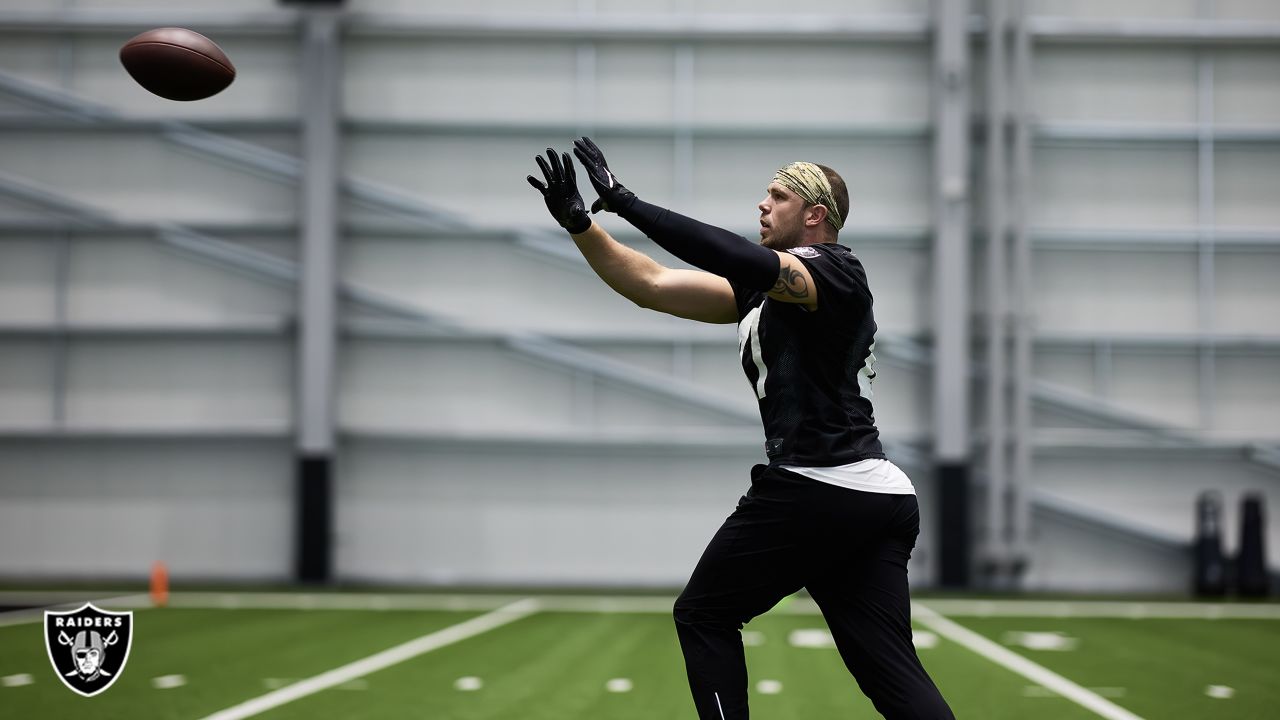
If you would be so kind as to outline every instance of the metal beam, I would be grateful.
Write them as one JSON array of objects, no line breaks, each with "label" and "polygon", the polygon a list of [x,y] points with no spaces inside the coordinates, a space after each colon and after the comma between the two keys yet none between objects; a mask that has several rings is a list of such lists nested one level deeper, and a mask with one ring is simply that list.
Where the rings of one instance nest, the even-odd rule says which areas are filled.
[{"label": "metal beam", "polygon": [[[0,337],[48,338],[60,333],[83,338],[174,336],[191,337],[258,337],[281,336],[294,330],[294,321],[292,317],[261,318],[253,317],[208,322],[200,321],[131,323],[69,322],[60,325],[52,322],[0,322]],[[1220,334],[1200,335],[1195,333],[1147,335],[1105,334],[1038,334],[1032,339],[1036,350],[1090,351],[1099,346],[1109,347],[1114,352],[1136,351],[1140,352],[1163,351],[1193,355],[1200,346],[1213,346],[1219,353],[1271,355],[1280,353],[1280,336]],[[578,345],[586,344],[683,346],[702,345],[731,347],[735,343],[716,326],[694,326],[680,330],[663,328],[639,332],[629,330],[550,332],[543,336],[557,342]],[[355,337],[376,338],[428,339],[447,336],[417,322],[384,318],[351,318],[340,323],[339,332]],[[887,363],[918,367],[932,359],[921,360],[915,349],[905,354],[895,346],[906,342],[918,349],[930,341],[927,335],[882,332],[877,336],[877,352]],[[990,375],[990,369],[978,367],[978,371],[985,377]]]},{"label": "metal beam", "polygon": [[313,9],[306,11],[302,36],[301,114],[303,121],[304,170],[300,191],[302,230],[298,292],[298,328],[296,360],[298,364],[298,444],[301,454],[328,456],[333,452],[335,415],[334,404],[337,325],[336,318],[337,282],[336,259],[339,227],[341,137],[337,120],[341,105],[341,50],[336,11],[330,9]]},{"label": "metal beam", "polygon": [[130,428],[99,426],[65,425],[58,427],[0,427],[0,441],[17,441],[25,444],[33,442],[92,441],[114,442],[124,440],[134,441],[253,440],[268,440],[284,442],[291,436],[291,430],[287,425],[265,423],[258,426],[245,424],[234,426],[178,427],[170,425],[151,427],[134,427]]},{"label": "metal beam", "polygon": [[[1193,227],[1111,229],[1105,228],[1028,228],[1031,242],[1038,248],[1095,252],[1171,251],[1176,252],[1199,251],[1200,230]],[[1269,252],[1280,249],[1280,228],[1262,228],[1258,229],[1216,229],[1215,244],[1219,251]]]},{"label": "metal beam", "polygon": [[1276,443],[1250,443],[1246,449],[1246,457],[1253,463],[1267,468],[1273,471],[1280,472],[1280,442]]},{"label": "metal beam", "polygon": [[1040,428],[1034,432],[1034,446],[1037,456],[1083,455],[1087,457],[1096,457],[1104,453],[1111,453],[1129,457],[1139,453],[1152,455],[1163,460],[1186,457],[1246,460],[1251,455],[1260,455],[1275,451],[1275,445],[1280,439],[1247,438],[1223,438],[1205,439],[1193,444],[1155,435],[1143,430],[1117,428],[1099,429],[1064,428]]},{"label": "metal beam", "polygon": [[220,338],[283,337],[292,327],[292,321],[287,318],[262,319],[212,322],[151,323],[139,324],[132,323],[68,322],[60,324],[0,323],[0,338],[46,338],[63,335],[80,339],[151,338]]},{"label": "metal beam", "polygon": [[1040,490],[1032,490],[1030,502],[1036,513],[1084,524],[1091,530],[1104,530],[1163,549],[1186,554],[1189,564],[1191,559],[1191,536],[1184,538],[1165,531],[1138,523],[1129,518],[1116,515],[1077,503]]},{"label": "metal beam", "polygon": [[1035,349],[1087,349],[1100,345],[1107,345],[1114,351],[1147,351],[1194,352],[1206,347],[1212,347],[1222,351],[1269,354],[1280,350],[1280,336],[1205,332],[1140,334],[1117,333],[1037,333],[1033,338]]},{"label": "metal beam", "polygon": [[[643,122],[591,121],[595,133],[612,137],[659,139],[671,140],[676,133],[686,133],[696,138],[735,139],[787,139],[791,138],[915,142],[929,138],[932,131],[927,122],[858,122],[833,125],[818,123],[793,125],[786,128],[719,123],[694,122],[687,114],[680,122]],[[583,133],[581,121],[566,121],[522,122],[495,120],[474,122],[424,119],[352,119],[344,121],[344,127],[350,131],[384,134],[435,134],[495,136],[572,136]]]},{"label": "metal beam", "polygon": [[[0,112],[0,132],[66,132],[79,133],[94,132],[135,133],[158,133],[170,129],[172,121],[162,118],[132,117],[110,117],[90,121],[72,114],[53,114],[49,112]],[[192,127],[211,132],[264,132],[295,133],[299,128],[300,122],[293,118],[257,118],[208,116],[187,121]]]},{"label": "metal beam", "polygon": [[[386,223],[368,219],[342,223],[341,230],[345,235],[379,238],[407,238],[419,240],[446,239],[451,241],[470,240],[506,240],[531,251],[534,256],[569,261],[587,272],[587,266],[576,249],[556,232],[528,227],[480,227],[449,229],[398,221]],[[0,241],[13,238],[56,237],[69,233],[77,237],[102,238],[147,234],[153,229],[151,224],[122,219],[109,227],[95,227],[51,217],[35,218],[0,219]],[[846,226],[841,237],[856,246],[915,250],[927,247],[929,237],[925,228],[913,226],[885,227],[862,227]],[[289,239],[298,237],[298,224],[290,222],[260,221],[205,221],[185,225],[191,231],[218,236]],[[644,236],[637,231],[620,229],[613,236],[624,242],[644,242]],[[744,237],[752,233],[751,228],[742,227],[735,230]]]},{"label": "metal beam", "polygon": [[1007,530],[1008,461],[1007,430],[1008,376],[1007,367],[1007,290],[1009,270],[1006,255],[1008,239],[1007,208],[1007,143],[1006,130],[1008,118],[1007,83],[1007,0],[988,0],[989,19],[986,48],[987,94],[985,147],[986,211],[987,243],[986,247],[987,303],[986,328],[986,369],[987,443],[985,460],[987,481],[984,540],[982,546],[983,565],[996,586],[1003,586],[1007,578],[1006,569],[1009,553]]},{"label": "metal beam", "polygon": [[53,361],[52,366],[51,418],[56,426],[63,426],[66,421],[67,411],[68,359],[68,335],[66,331],[70,288],[70,278],[72,254],[70,235],[65,233],[58,238],[56,246],[54,293],[54,332],[51,337]]},{"label": "metal beam", "polygon": [[[605,13],[454,13],[444,14],[355,11],[346,13],[343,22],[352,37],[396,37],[503,40],[508,39],[566,40],[692,41],[713,40],[768,42],[822,41],[843,42],[924,42],[928,36],[928,18],[918,15],[871,16],[842,13],[820,14],[707,14]],[[298,31],[299,15],[294,10],[242,11],[153,10],[66,8],[55,10],[7,9],[0,13],[0,30],[39,33],[134,33],[140,28],[168,25],[196,27],[225,36],[294,34]]]},{"label": "metal beam", "polygon": [[[356,37],[395,37],[490,39],[682,41],[714,40],[768,42],[806,41],[920,43],[929,40],[930,20],[923,15],[790,14],[698,14],[570,13],[438,14],[365,11],[347,13],[343,21],[349,34]],[[3,9],[0,13],[0,32],[122,34],[160,25],[196,27],[225,36],[276,36],[296,34],[300,26],[298,11],[286,9],[259,11],[168,9],[158,13],[154,10],[77,8],[73,7],[50,10]],[[1037,43],[1159,44],[1196,45],[1274,44],[1280,40],[1280,23],[1262,20],[1205,19],[1096,19],[1038,16],[1027,19],[1030,32]],[[965,18],[966,33],[980,37],[986,27],[982,17]]]},{"label": "metal beam", "polygon": [[[369,429],[352,425],[338,428],[340,439],[348,440],[475,448],[490,451],[505,448],[523,448],[596,449],[651,452],[665,456],[674,453],[758,453],[760,445],[758,428],[682,429],[677,435],[655,428],[594,429],[585,433],[577,428],[508,432],[485,432]],[[291,430],[283,426],[245,426],[231,427],[177,428],[169,426],[125,429],[99,426],[74,426],[62,428],[26,428],[0,427],[0,441],[42,441],[57,442],[71,440],[91,441],[214,440],[288,440]],[[914,447],[925,442],[922,438],[906,436],[886,436],[881,441],[901,465],[913,465],[917,456]]]},{"label": "metal beam", "polygon": [[[1196,228],[1174,227],[1170,228],[1029,228],[1030,240],[1035,248],[1089,252],[1125,252],[1144,251],[1184,252],[1198,250],[1199,232]],[[413,219],[433,210],[430,206],[421,206],[416,214],[407,206],[405,219],[387,222],[365,219],[343,223],[342,229],[346,234],[385,237],[431,239],[513,239],[519,244],[537,245],[539,253],[563,255],[585,268],[578,254],[555,233],[522,227],[445,227]],[[0,218],[0,238],[36,236],[58,236],[68,232],[85,237],[115,236],[148,232],[149,225],[122,219],[111,227],[93,227],[52,218]],[[931,236],[926,227],[903,226],[846,226],[841,236],[855,245],[917,250],[928,247]],[[1280,250],[1280,228],[1218,228],[1215,232],[1215,247],[1218,252],[1271,252]],[[189,224],[188,229],[223,236],[296,237],[297,223],[273,221],[210,221]],[[614,235],[622,241],[643,240],[643,234],[622,228]],[[730,228],[747,237],[751,232],[750,227]],[[975,232],[987,232],[984,227]]]},{"label": "metal beam", "polygon": [[[1211,336],[1215,330],[1215,304],[1216,182],[1215,139],[1212,134],[1215,101],[1214,60],[1212,51],[1197,52],[1197,124],[1198,128],[1196,185],[1197,189],[1197,222],[1198,236],[1197,251],[1197,331]],[[1198,404],[1200,427],[1208,431],[1214,424],[1217,389],[1216,366],[1216,348],[1211,344],[1201,344],[1198,348]]]},{"label": "metal beam", "polygon": [[[736,13],[732,14],[538,13],[457,13],[443,14],[360,11],[346,13],[343,23],[352,37],[396,37],[488,39],[679,41],[723,40],[728,41],[781,42],[803,41],[921,43],[929,39],[930,19],[923,15],[791,14]],[[139,28],[167,25],[196,27],[225,36],[275,36],[297,34],[300,24],[298,11],[287,9],[257,11],[168,9],[158,14],[155,10],[74,8],[50,10],[6,9],[0,12],[0,30],[33,33],[133,33]],[[1280,40],[1280,23],[1260,20],[1203,19],[1092,19],[1040,16],[1028,18],[1029,30],[1037,43],[1173,44],[1190,45],[1273,44]],[[966,33],[981,37],[986,24],[980,16],[963,19]]]},{"label": "metal beam", "polygon": [[[734,451],[759,451],[759,429],[749,427],[682,428],[677,434],[658,428],[593,428],[589,433],[577,428],[480,432],[374,428],[340,424],[336,431],[341,439],[485,446],[534,446],[665,450]],[[1207,458],[1226,461],[1248,459],[1280,478],[1280,448],[1263,442],[1216,441],[1196,448],[1156,441],[1143,434],[1118,434],[1114,432],[1062,430],[1037,430],[1034,444],[1036,457],[1084,457],[1149,455],[1156,459]],[[191,440],[268,439],[286,441],[295,435],[294,429],[283,423],[244,424],[229,426],[177,427],[172,426],[122,427],[92,425],[0,427],[0,440]],[[925,469],[931,438],[923,435],[888,435],[881,438],[888,454],[898,463]],[[985,472],[974,475],[980,483],[985,482]]]},{"label": "metal beam", "polygon": [[[746,140],[788,138],[917,142],[931,138],[933,129],[927,121],[880,122],[862,121],[837,124],[811,123],[786,127],[724,123],[690,122],[684,125],[661,121],[647,122],[592,121],[588,127],[581,121],[543,121],[416,119],[350,118],[342,119],[342,128],[349,132],[400,135],[440,134],[489,137],[502,136],[559,135],[572,136],[590,131],[615,137],[669,139],[678,129],[697,137]],[[1039,145],[1109,145],[1115,143],[1195,143],[1206,133],[1218,142],[1234,144],[1280,144],[1280,127],[1269,125],[1216,125],[1205,129],[1193,124],[1122,123],[1053,121],[1034,123],[1033,138]],[[160,132],[172,129],[174,120],[162,118],[110,116],[87,120],[74,114],[22,113],[0,113],[0,131],[83,132],[88,129],[106,132]],[[266,117],[204,116],[183,121],[189,128],[218,133],[241,132],[297,132],[302,121],[292,117]],[[974,135],[981,136],[987,130],[975,124]]]},{"label": "metal beam", "polygon": [[39,208],[56,216],[58,225],[65,232],[79,228],[111,227],[115,225],[114,217],[109,213],[67,197],[53,191],[25,181],[4,171],[0,171],[0,188],[8,198]]},{"label": "metal beam", "polygon": [[1088,144],[1107,145],[1115,143],[1195,143],[1208,136],[1221,143],[1244,144],[1262,143],[1271,144],[1280,142],[1280,128],[1272,125],[1225,125],[1126,123],[1073,122],[1036,122],[1033,127],[1033,135],[1038,145],[1067,145]]},{"label": "metal beam", "polygon": [[1091,423],[1098,427],[1122,428],[1142,431],[1164,441],[1191,447],[1201,446],[1206,442],[1199,433],[1174,427],[1156,419],[1120,407],[1108,402],[1044,381],[1035,381],[1030,389],[1035,403],[1041,407],[1055,411],[1077,420]]},{"label": "metal beam", "polygon": [[442,14],[371,12],[351,12],[347,24],[352,35],[377,37],[398,36],[446,38],[570,40],[575,39],[684,42],[714,40],[788,43],[799,41],[866,42],[924,42],[928,37],[929,19],[920,15],[873,16],[844,13],[816,14],[793,13],[787,14],[736,13],[732,14],[654,13],[504,13]]},{"label": "metal beam", "polygon": [[754,428],[721,428],[683,429],[675,434],[661,427],[643,428],[617,428],[595,427],[588,433],[576,428],[539,428],[535,429],[470,431],[466,430],[405,430],[369,429],[349,426],[342,429],[343,439],[349,439],[472,447],[488,453],[495,447],[605,448],[623,450],[649,450],[661,453],[670,450],[694,450],[706,452],[758,452],[760,447],[760,431]]},{"label": "metal beam", "polygon": [[970,98],[968,44],[965,27],[968,10],[968,0],[940,0],[934,3],[936,22],[933,77],[935,96],[933,206],[934,225],[933,262],[935,363],[934,368],[933,410],[938,461],[946,463],[966,463],[969,458],[969,266],[970,260],[968,127]]},{"label": "metal beam", "polygon": [[296,34],[299,24],[298,12],[293,10],[245,11],[174,9],[161,10],[124,8],[102,9],[65,6],[57,9],[27,9],[7,8],[0,12],[0,32],[60,34],[71,33],[94,34],[121,33],[121,41],[145,28],[164,26],[193,27],[207,33],[242,36],[275,36]]},{"label": "metal beam", "polygon": [[[503,331],[496,334],[507,347],[516,352],[636,389],[694,408],[711,412],[733,421],[755,424],[759,421],[756,411],[725,400],[717,394],[699,386],[579,348],[551,340],[539,334],[526,331]],[[156,236],[167,244],[236,269],[245,270],[271,281],[292,284],[298,281],[298,266],[295,262],[193,232],[175,223],[155,223],[152,227]],[[338,285],[341,296],[357,306],[420,324],[434,331],[454,337],[490,337],[496,333],[475,330],[464,323],[445,318],[356,283],[343,282]],[[116,222],[109,214],[82,203],[64,198],[57,193],[0,173],[0,194],[28,199],[49,210],[69,215],[78,224],[110,228]]]},{"label": "metal beam", "polygon": [[[165,140],[190,150],[231,163],[264,177],[292,184],[299,182],[303,171],[302,161],[298,158],[257,144],[241,141],[200,129],[186,122],[172,120],[165,122],[162,136]],[[402,220],[433,228],[444,229],[467,227],[461,216],[430,207],[411,195],[359,178],[344,178],[342,182],[343,192],[359,205],[386,212]],[[7,73],[0,72],[0,92],[32,105],[60,115],[74,117],[88,124],[114,121],[120,116],[117,111],[107,106],[89,102],[70,94],[38,85]]]},{"label": "metal beam", "polygon": [[[55,238],[67,235],[77,238],[101,238],[124,237],[148,234],[154,230],[154,223],[131,221],[123,218],[109,226],[98,227],[51,217],[34,218],[0,218],[0,241],[7,239]],[[225,221],[192,222],[185,227],[197,232],[223,236],[291,239],[297,237],[298,225],[291,222]]]},{"label": "metal beam", "polygon": [[1158,44],[1185,46],[1254,44],[1273,45],[1280,42],[1280,23],[1270,21],[1196,18],[1176,19],[1093,19],[1039,16],[1026,18],[1029,35],[1038,43]]},{"label": "metal beam", "polygon": [[1013,287],[1013,351],[1012,396],[1013,450],[1010,488],[1011,506],[1011,547],[1014,562],[1026,563],[1030,556],[1031,517],[1029,500],[1032,480],[1033,378],[1031,337],[1034,331],[1030,221],[1032,107],[1031,90],[1031,38],[1028,23],[1028,0],[1019,0],[1013,14],[1011,107],[1013,112],[1012,184],[1011,203],[1012,207]]}]

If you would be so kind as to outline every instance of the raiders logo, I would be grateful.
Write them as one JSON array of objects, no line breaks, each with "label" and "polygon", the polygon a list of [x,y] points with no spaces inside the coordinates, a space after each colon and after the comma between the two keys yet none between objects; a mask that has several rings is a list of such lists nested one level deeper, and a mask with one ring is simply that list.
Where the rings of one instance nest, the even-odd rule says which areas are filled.
[{"label": "raiders logo", "polygon": [[131,646],[133,613],[104,611],[87,602],[79,609],[65,612],[45,611],[45,638],[48,655],[56,673],[67,687],[84,697],[91,697],[105,691],[118,679],[125,666]]},{"label": "raiders logo", "polygon": [[799,257],[808,258],[816,258],[820,256],[820,252],[812,247],[804,246],[793,248],[788,249],[788,252]]}]

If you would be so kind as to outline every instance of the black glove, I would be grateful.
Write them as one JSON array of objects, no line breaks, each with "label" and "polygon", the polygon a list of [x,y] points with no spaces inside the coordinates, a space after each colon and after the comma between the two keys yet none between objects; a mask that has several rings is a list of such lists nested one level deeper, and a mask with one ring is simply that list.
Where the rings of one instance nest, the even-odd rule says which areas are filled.
[{"label": "black glove", "polygon": [[617,213],[629,206],[635,195],[621,184],[608,168],[603,154],[593,141],[586,137],[574,141],[574,153],[582,164],[599,197],[591,206],[591,213],[597,213],[602,209]]},{"label": "black glove", "polygon": [[547,148],[547,156],[549,163],[540,156],[534,156],[546,180],[545,185],[531,175],[527,177],[528,183],[541,192],[549,212],[562,227],[572,234],[584,233],[593,223],[586,211],[584,201],[577,188],[575,171],[568,153],[563,153],[563,162],[552,148]]}]

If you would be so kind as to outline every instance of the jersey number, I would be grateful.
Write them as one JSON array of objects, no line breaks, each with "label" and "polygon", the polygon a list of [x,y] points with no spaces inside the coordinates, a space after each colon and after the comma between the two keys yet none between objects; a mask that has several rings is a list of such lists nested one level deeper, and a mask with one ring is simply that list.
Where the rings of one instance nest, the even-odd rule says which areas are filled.
[{"label": "jersey number", "polygon": [[876,359],[874,352],[875,343],[873,342],[869,345],[867,358],[865,363],[858,373],[858,380],[861,396],[869,399],[873,396],[872,386],[873,382],[876,377],[874,366]]},{"label": "jersey number", "polygon": [[[758,399],[764,399],[766,395],[765,385],[767,370],[763,357],[760,339],[760,324],[762,305],[753,309],[743,318],[738,327],[740,358],[745,361],[749,350],[751,359],[757,368],[758,375],[754,388]],[[873,383],[877,375],[875,368],[874,341],[868,347],[868,354],[864,363],[857,374],[861,397],[869,399],[873,397]]]},{"label": "jersey number", "polygon": [[758,376],[754,388],[758,398],[762,399],[766,396],[765,385],[767,369],[763,358],[759,330],[762,305],[751,310],[738,325],[739,339],[739,349],[740,357],[745,361],[749,345],[752,360],[758,369]]}]

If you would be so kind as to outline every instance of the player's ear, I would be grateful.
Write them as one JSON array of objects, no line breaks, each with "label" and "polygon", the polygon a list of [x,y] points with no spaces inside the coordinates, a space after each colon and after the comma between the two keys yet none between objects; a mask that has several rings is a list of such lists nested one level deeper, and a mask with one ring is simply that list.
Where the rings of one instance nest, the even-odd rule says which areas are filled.
[{"label": "player's ear", "polygon": [[823,205],[811,205],[805,210],[804,224],[809,227],[819,227],[826,219],[829,210]]}]

